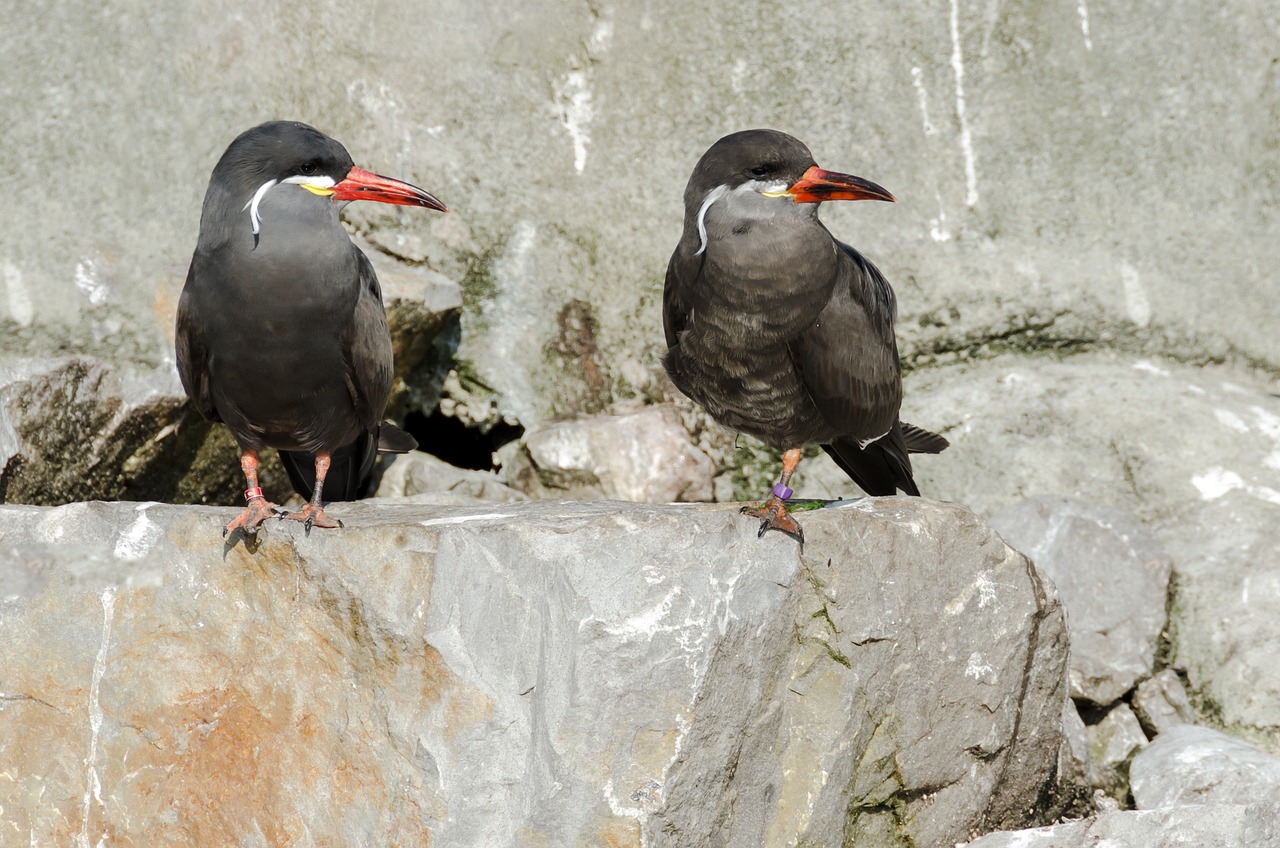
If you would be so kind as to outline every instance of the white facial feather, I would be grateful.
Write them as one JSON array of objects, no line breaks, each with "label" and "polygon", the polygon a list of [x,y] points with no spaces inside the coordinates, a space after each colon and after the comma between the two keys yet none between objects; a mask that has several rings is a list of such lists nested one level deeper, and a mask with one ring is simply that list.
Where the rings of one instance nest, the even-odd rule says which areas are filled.
[{"label": "white facial feather", "polygon": [[720,185],[708,192],[700,207],[697,218],[697,226],[701,245],[695,255],[700,255],[706,250],[708,241],[705,218],[711,206],[731,193],[739,195],[754,192],[771,198],[784,196],[789,185],[786,181],[774,180],[769,181],[752,180],[730,189],[727,185]]},{"label": "white facial feather", "polygon": [[700,255],[707,249],[707,235],[705,221],[705,217],[711,206],[728,192],[728,186],[720,185],[708,192],[700,207],[697,218],[697,227],[700,239],[700,246],[695,255]]},{"label": "white facial feather", "polygon": [[259,205],[262,199],[269,190],[277,184],[278,180],[272,179],[262,184],[256,191],[252,197],[245,205],[242,210],[248,209],[250,213],[252,232],[255,236],[259,234],[261,221],[259,210]]}]

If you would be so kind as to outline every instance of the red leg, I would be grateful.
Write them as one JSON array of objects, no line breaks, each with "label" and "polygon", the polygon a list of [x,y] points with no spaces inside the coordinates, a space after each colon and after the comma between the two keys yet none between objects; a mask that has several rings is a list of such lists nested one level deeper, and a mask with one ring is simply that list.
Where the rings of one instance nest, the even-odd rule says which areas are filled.
[{"label": "red leg", "polygon": [[280,516],[281,519],[297,520],[302,522],[308,535],[313,526],[323,528],[339,528],[343,526],[340,520],[330,519],[325,513],[322,506],[322,491],[325,478],[329,469],[331,460],[329,452],[319,452],[315,460],[315,484],[311,501],[299,511],[285,513]]},{"label": "red leg", "polygon": [[223,532],[224,537],[233,531],[239,529],[247,536],[255,536],[262,523],[278,511],[278,507],[265,498],[261,489],[258,485],[258,459],[257,452],[253,450],[245,450],[241,457],[241,468],[246,480],[246,496],[247,506],[239,515],[225,526]]},{"label": "red leg", "polygon": [[742,507],[742,513],[762,519],[758,537],[770,530],[777,530],[793,538],[803,546],[803,531],[787,510],[785,501],[792,494],[788,484],[798,465],[801,458],[801,449],[795,448],[786,451],[783,456],[780,482],[773,488],[771,496],[759,507]]}]

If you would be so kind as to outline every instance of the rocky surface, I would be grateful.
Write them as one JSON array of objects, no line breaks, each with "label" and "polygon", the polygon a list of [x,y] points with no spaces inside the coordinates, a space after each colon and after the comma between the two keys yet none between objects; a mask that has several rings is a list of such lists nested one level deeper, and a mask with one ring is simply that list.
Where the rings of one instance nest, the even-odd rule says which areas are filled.
[{"label": "rocky surface", "polygon": [[1164,669],[1139,685],[1133,694],[1132,706],[1146,733],[1153,736],[1177,726],[1194,723],[1195,713],[1180,677],[1172,669]]},{"label": "rocky surface", "polygon": [[1280,805],[1268,803],[1229,805],[1183,806],[1144,811],[1118,811],[1103,814],[1093,818],[1038,829],[988,835],[966,844],[973,848],[1121,848],[1205,848],[1210,845],[1225,848],[1273,848],[1280,843]]},{"label": "rocky surface", "polygon": [[521,443],[514,443],[500,452],[503,477],[518,489],[538,497],[565,497],[577,499],[606,498],[648,503],[703,502],[714,500],[715,465],[706,453],[693,444],[672,406],[658,405],[618,414],[595,416],[546,424],[526,433]]},{"label": "rocky surface", "polygon": [[1130,764],[1133,757],[1148,741],[1136,716],[1127,704],[1121,703],[1111,709],[1095,724],[1086,727],[1089,749],[1089,781],[1091,785],[1103,791],[1118,801],[1124,802],[1129,794],[1130,776]]},{"label": "rocky surface", "polygon": [[459,469],[423,451],[413,451],[396,457],[382,474],[374,496],[380,500],[386,500],[440,503],[465,503],[477,501],[497,503],[527,500],[524,494],[507,486],[498,475],[490,471]]},{"label": "rocky surface", "polygon": [[754,525],[727,508],[530,503],[453,507],[343,504],[344,531],[305,534],[294,523],[268,524],[255,548],[225,546],[218,531],[232,510],[152,504],[76,504],[58,508],[0,506],[0,754],[6,837],[36,844],[341,844],[706,846],[748,844],[945,845],[981,830],[1051,821],[1061,807],[1054,773],[1067,686],[1064,618],[1053,590],[985,524],[964,510],[916,499],[886,499],[805,514],[806,551],[782,536],[756,539]]},{"label": "rocky surface", "polygon": [[[1190,690],[1209,712],[1280,751],[1280,663],[1276,663],[1274,646],[1280,643],[1280,621],[1271,613],[1280,602],[1280,563],[1273,554],[1280,546],[1280,400],[1273,389],[1243,373],[1112,355],[1080,355],[1057,361],[1024,356],[916,373],[909,382],[904,419],[936,425],[953,443],[944,454],[915,460],[916,477],[926,495],[956,501],[988,517],[1029,497],[1064,495],[1136,515],[1175,562],[1176,582],[1170,606],[1168,665],[1184,668]],[[856,488],[819,457],[800,466],[806,482],[795,487],[799,496],[853,496]]]},{"label": "rocky surface", "polygon": [[[1239,739],[1209,728],[1186,725],[1172,728],[1158,736],[1133,762],[1131,773],[1133,797],[1140,810],[1179,805],[1212,804],[1245,804],[1264,799],[1280,805],[1280,758],[1269,754]],[[1280,819],[1275,823],[1280,832]]]},{"label": "rocky surface", "polygon": [[1058,588],[1069,617],[1072,641],[1071,678],[1072,697],[1100,705],[1111,704],[1132,689],[1138,680],[1151,675],[1159,639],[1165,626],[1171,561],[1148,530],[1129,514],[1064,497],[1040,496],[1006,508],[991,518],[992,524],[1011,545],[1028,555]]}]

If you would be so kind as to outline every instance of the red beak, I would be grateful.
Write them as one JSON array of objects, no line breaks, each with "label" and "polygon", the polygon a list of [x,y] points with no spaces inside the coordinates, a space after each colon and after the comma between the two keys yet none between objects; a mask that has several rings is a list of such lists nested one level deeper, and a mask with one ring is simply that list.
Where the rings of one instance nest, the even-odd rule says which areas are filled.
[{"label": "red beak", "polygon": [[396,205],[419,206],[447,212],[447,207],[431,194],[410,184],[366,171],[353,166],[344,179],[331,189],[334,199],[345,201],[366,200]]},{"label": "red beak", "polygon": [[859,200],[868,199],[894,202],[895,198],[889,191],[874,183],[859,177],[824,170],[815,165],[809,168],[800,179],[785,191],[797,203],[815,203],[833,200]]}]

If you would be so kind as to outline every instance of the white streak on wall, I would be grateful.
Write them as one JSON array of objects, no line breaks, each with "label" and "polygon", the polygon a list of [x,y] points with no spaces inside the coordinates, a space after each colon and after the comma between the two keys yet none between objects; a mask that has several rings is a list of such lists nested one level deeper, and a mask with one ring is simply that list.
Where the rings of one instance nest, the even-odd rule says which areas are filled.
[{"label": "white streak on wall", "polygon": [[1139,327],[1146,327],[1151,321],[1151,309],[1138,270],[1127,263],[1123,263],[1120,270],[1125,300],[1126,311],[1130,320]]},{"label": "white streak on wall", "polygon": [[3,280],[5,288],[9,316],[17,323],[22,326],[30,326],[34,318],[34,306],[20,269],[6,260],[3,264]]},{"label": "white streak on wall", "polygon": [[587,159],[587,147],[591,141],[589,127],[594,117],[590,76],[592,64],[598,55],[606,51],[612,36],[612,23],[600,19],[586,45],[586,59],[574,59],[572,68],[557,87],[556,96],[559,103],[560,123],[569,135],[573,145],[575,170],[580,174],[584,171]]},{"label": "white streak on wall", "polygon": [[78,262],[74,271],[74,280],[77,286],[88,298],[92,305],[99,305],[105,302],[109,294],[109,287],[101,278],[99,264],[95,259],[86,258]]},{"label": "white streak on wall", "polygon": [[937,131],[929,118],[927,96],[927,92],[923,83],[923,70],[918,67],[912,67],[911,71],[913,84],[916,90],[919,108],[921,113],[923,131],[926,136],[936,135]]},{"label": "white streak on wall", "polygon": [[951,0],[950,28],[953,44],[951,63],[955,77],[956,109],[960,130],[960,143],[965,162],[966,188],[966,203],[971,208],[977,205],[979,198],[977,186],[976,159],[972,141],[972,136],[967,117],[964,84],[965,71],[959,25],[959,0]]},{"label": "white streak on wall", "polygon": [[1088,6],[1086,0],[1079,0],[1078,11],[1081,23],[1081,27],[1084,39],[1084,43],[1087,51],[1092,51],[1092,45],[1090,32],[1089,13]]}]

